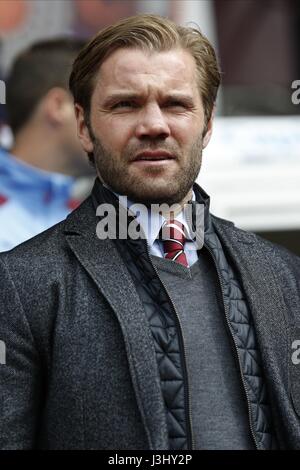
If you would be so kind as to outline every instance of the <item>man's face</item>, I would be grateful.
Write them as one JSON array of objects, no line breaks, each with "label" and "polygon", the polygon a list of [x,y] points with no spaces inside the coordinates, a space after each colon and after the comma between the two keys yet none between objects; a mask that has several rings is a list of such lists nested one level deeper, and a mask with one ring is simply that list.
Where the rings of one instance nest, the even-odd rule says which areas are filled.
[{"label": "man's face", "polygon": [[77,115],[79,136],[84,148],[88,152],[94,151],[96,168],[100,179],[118,193],[126,195],[133,201],[147,203],[160,203],[165,202],[171,204],[182,201],[190,190],[200,170],[202,149],[207,145],[211,132],[211,120],[204,138],[204,110],[197,84],[196,66],[193,58],[188,52],[178,49],[165,52],[148,53],[139,49],[122,48],[115,51],[102,63],[91,100],[90,129],[89,133],[84,120],[82,108],[77,105]]}]

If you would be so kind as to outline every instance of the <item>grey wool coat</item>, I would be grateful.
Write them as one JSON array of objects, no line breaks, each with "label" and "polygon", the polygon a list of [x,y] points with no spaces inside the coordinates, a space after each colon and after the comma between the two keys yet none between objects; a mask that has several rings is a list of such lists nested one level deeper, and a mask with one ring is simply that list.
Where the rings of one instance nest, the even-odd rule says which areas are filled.
[{"label": "grey wool coat", "polygon": [[[141,302],[131,278],[113,241],[96,238],[97,221],[92,200],[88,199],[64,221],[12,250],[0,255],[0,341],[2,353],[0,367],[0,449],[168,449],[166,418],[153,342]],[[300,259],[252,234],[238,229],[230,222],[212,216],[215,229],[238,274],[250,307],[254,322],[270,397],[270,404],[280,448],[300,449],[300,370],[295,349],[295,341],[300,340]]]}]

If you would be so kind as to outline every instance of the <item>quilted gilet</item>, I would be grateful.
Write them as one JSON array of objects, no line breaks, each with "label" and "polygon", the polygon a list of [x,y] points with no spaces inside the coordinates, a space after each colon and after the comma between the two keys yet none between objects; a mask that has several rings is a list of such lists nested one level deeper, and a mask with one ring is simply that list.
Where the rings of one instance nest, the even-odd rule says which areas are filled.
[{"label": "quilted gilet", "polygon": [[[146,241],[142,239],[134,240],[129,238],[125,240],[116,239],[116,244],[131,276],[143,305],[152,332],[166,413],[169,438],[169,445],[171,450],[192,449],[193,445],[190,418],[190,409],[184,345],[180,323],[176,310],[156,270],[151,261]],[[195,193],[197,202],[205,205],[205,228],[204,249],[208,250],[217,271],[223,296],[224,308],[229,333],[232,339],[240,370],[242,384],[247,400],[249,412],[249,423],[255,446],[260,449],[276,449],[276,442],[272,430],[272,421],[254,327],[250,311],[240,283],[233,268],[227,259],[219,239],[213,227],[213,217],[209,212],[209,198],[204,191],[195,184],[193,188]],[[114,204],[118,209],[118,201],[113,194],[99,183],[96,192],[96,203],[107,202]],[[133,221],[134,217],[128,216],[128,224]]]}]

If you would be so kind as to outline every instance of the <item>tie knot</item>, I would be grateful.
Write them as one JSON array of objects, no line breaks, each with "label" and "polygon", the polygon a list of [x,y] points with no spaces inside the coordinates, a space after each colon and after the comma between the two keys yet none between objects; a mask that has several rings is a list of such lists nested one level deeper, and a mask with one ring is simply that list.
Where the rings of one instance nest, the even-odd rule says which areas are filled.
[{"label": "tie knot", "polygon": [[161,238],[164,242],[165,245],[168,241],[169,241],[181,244],[183,249],[184,244],[186,240],[185,229],[184,225],[182,223],[175,219],[171,219],[171,220],[166,221],[162,227],[161,232]]},{"label": "tie knot", "polygon": [[180,222],[174,219],[168,221],[163,225],[161,230],[160,237],[163,241],[164,257],[171,260],[181,264],[186,267],[188,267],[188,264],[186,256],[184,252],[184,245],[186,238],[184,229],[184,225]]}]

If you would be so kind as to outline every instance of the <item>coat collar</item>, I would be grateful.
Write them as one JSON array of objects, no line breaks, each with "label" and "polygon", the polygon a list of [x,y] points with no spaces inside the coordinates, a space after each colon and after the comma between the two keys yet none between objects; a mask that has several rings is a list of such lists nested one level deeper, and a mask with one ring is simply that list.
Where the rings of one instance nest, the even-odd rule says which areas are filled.
[{"label": "coat collar", "polygon": [[279,277],[275,270],[275,258],[273,252],[273,248],[254,234],[246,232],[235,227],[231,222],[212,216],[214,228],[217,233],[229,262],[232,264],[239,277],[254,321],[256,334],[262,357],[266,375],[271,375],[277,379],[277,385],[283,381],[283,385],[286,389],[288,380],[286,364],[288,360],[287,351],[288,344],[287,333],[289,328],[288,321],[289,316],[283,294]]}]

